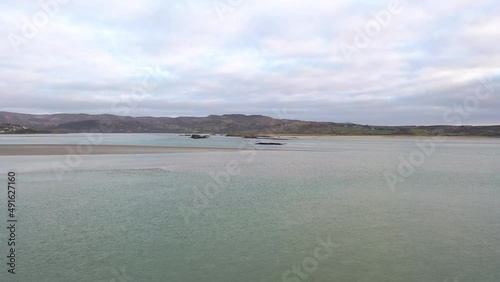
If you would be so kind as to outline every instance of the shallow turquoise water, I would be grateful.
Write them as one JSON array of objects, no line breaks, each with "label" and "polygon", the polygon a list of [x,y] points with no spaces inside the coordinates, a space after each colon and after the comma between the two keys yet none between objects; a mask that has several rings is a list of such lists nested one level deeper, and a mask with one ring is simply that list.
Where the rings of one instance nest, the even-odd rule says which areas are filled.
[{"label": "shallow turquoise water", "polygon": [[[18,273],[14,276],[6,274],[4,230],[0,231],[0,281],[258,281],[281,281],[284,272],[296,265],[307,276],[289,275],[289,281],[500,281],[500,145],[497,139],[453,139],[439,145],[412,174],[391,189],[383,175],[388,172],[397,173],[398,156],[406,157],[418,148],[412,138],[342,138],[298,138],[286,147],[320,151],[249,151],[180,153],[160,155],[130,155],[86,156],[75,166],[58,177],[51,167],[54,161],[67,165],[65,156],[0,157],[0,170],[4,184],[6,171],[13,168],[17,172],[19,229],[18,234]],[[327,258],[306,271],[302,265],[329,236],[333,247]],[[157,138],[165,143],[165,136],[136,135],[108,139],[141,146],[141,141]],[[6,211],[6,193],[0,193],[0,210]],[[232,139],[223,141],[238,145],[241,139]],[[6,222],[6,212],[0,212],[0,222]]]}]

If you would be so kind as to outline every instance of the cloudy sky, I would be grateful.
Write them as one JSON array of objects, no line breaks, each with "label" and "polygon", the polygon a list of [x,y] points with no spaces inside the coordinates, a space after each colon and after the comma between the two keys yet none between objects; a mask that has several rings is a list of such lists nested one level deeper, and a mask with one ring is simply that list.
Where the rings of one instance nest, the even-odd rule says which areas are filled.
[{"label": "cloudy sky", "polygon": [[46,0],[34,1],[2,0],[0,4],[0,30],[4,39],[0,44],[0,91],[2,99],[0,110],[28,113],[105,113],[138,116],[201,116],[230,113],[259,114],[282,118],[374,124],[452,124],[459,120],[465,124],[500,124],[500,10],[500,2],[489,0],[395,1],[269,0],[107,0]]}]

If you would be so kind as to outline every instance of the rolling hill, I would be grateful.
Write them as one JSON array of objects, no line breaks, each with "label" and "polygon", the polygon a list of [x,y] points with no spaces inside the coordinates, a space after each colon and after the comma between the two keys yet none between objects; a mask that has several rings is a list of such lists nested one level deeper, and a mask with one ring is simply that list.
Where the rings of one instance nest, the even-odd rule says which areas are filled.
[{"label": "rolling hill", "polygon": [[333,135],[394,135],[425,136],[442,134],[452,136],[483,136],[500,137],[500,125],[494,126],[449,126],[445,125],[427,126],[375,126],[346,123],[322,122],[305,121],[284,119],[275,119],[267,116],[234,114],[220,115],[212,115],[205,117],[141,117],[119,116],[106,114],[100,115],[78,114],[59,114],[37,115],[6,112],[0,112],[0,124],[13,124],[34,129],[31,133],[39,131],[55,133],[81,133],[86,132],[123,133],[202,133],[244,135]]}]

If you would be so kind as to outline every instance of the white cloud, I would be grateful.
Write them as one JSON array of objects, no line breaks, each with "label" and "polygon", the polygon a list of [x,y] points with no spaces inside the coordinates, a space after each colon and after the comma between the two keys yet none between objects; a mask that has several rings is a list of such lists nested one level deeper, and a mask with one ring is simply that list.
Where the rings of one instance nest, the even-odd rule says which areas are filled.
[{"label": "white cloud", "polygon": [[[13,110],[36,113],[57,112],[93,112],[110,113],[110,102],[130,93],[130,89],[140,83],[148,68],[160,67],[169,76],[141,102],[133,114],[163,116],[237,113],[273,115],[273,109],[286,107],[297,112],[296,118],[381,124],[408,123],[414,124],[443,123],[441,110],[464,98],[477,83],[476,77],[498,73],[500,58],[497,48],[500,38],[498,15],[500,6],[490,1],[457,0],[408,2],[401,0],[402,12],[392,16],[390,24],[370,40],[370,44],[353,55],[351,63],[345,60],[339,48],[342,42],[353,44],[358,31],[374,20],[374,14],[386,9],[390,1],[319,1],[279,0],[273,1],[245,0],[224,12],[223,20],[219,16],[212,0],[142,1],[71,1],[63,6],[35,36],[19,46],[17,54],[9,43],[8,34],[22,35],[23,17],[30,18],[41,9],[37,4],[8,0],[0,2],[0,31],[5,37],[0,46],[0,92],[6,99],[1,110]],[[500,102],[496,97],[483,106],[466,123],[500,123],[500,114],[494,111]]]}]

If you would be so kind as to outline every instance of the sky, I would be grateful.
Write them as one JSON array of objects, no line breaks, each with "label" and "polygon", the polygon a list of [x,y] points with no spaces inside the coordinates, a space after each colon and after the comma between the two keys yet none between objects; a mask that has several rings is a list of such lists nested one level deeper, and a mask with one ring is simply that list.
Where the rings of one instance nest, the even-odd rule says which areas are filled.
[{"label": "sky", "polygon": [[0,5],[0,33],[4,40],[0,40],[0,110],[33,114],[64,113],[114,114],[136,116],[205,116],[213,114],[258,114],[278,118],[383,125],[471,124],[475,125],[500,124],[500,2],[491,0],[394,1],[270,0],[136,0],[81,1],[75,0],[45,0],[33,1],[1,0]]}]

